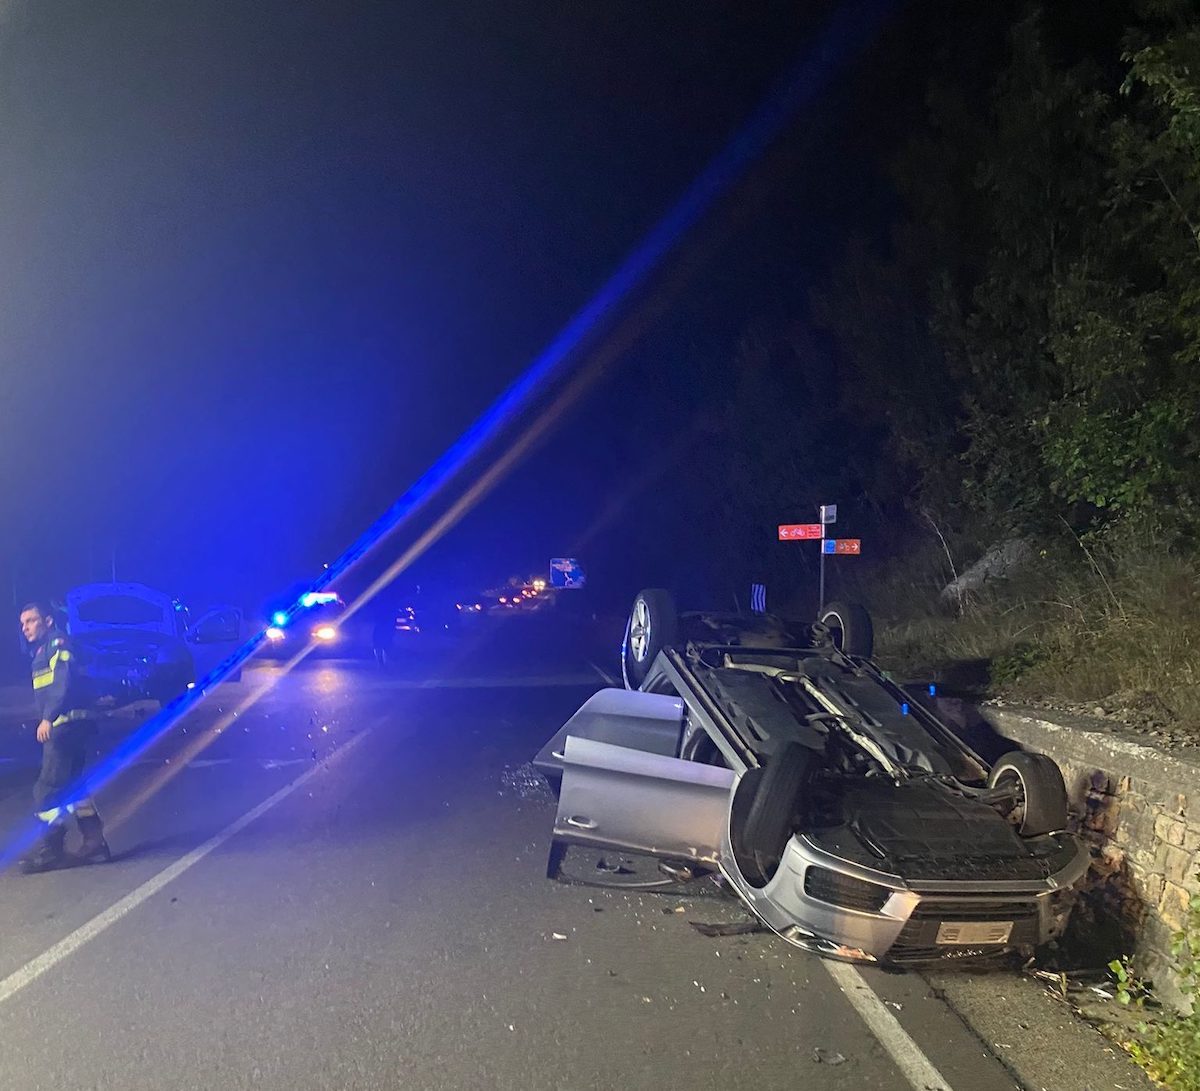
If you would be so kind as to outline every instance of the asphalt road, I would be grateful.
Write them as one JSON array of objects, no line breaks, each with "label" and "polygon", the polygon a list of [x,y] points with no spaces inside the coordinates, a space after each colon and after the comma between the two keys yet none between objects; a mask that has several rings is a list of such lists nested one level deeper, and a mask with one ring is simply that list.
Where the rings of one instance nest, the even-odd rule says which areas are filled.
[{"label": "asphalt road", "polygon": [[[101,797],[116,858],[112,863],[36,876],[0,874],[0,1089],[142,1089],[593,1088],[887,1088],[1138,1087],[1137,1074],[1034,986],[1011,975],[955,976],[947,989],[923,976],[847,971],[762,934],[705,939],[688,923],[740,920],[738,906],[714,896],[665,897],[555,884],[543,878],[552,800],[521,766],[604,679],[576,646],[549,638],[533,650],[510,633],[437,663],[412,658],[388,676],[356,662],[309,661],[285,677],[277,664],[250,668],[241,683],[221,686],[179,728],[116,779]],[[38,754],[31,717],[0,708],[0,829],[14,831],[24,818]],[[112,722],[100,742],[111,747],[131,724]],[[247,694],[261,688],[262,700],[238,711]]]}]

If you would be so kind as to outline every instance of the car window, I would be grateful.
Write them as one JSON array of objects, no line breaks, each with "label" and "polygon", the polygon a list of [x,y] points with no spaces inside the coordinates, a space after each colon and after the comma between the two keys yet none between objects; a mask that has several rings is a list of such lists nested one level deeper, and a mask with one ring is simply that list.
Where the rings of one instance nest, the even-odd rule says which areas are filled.
[{"label": "car window", "polygon": [[159,624],[164,620],[162,609],[155,603],[136,596],[126,595],[102,595],[82,601],[76,612],[81,621],[93,624],[134,625]]}]

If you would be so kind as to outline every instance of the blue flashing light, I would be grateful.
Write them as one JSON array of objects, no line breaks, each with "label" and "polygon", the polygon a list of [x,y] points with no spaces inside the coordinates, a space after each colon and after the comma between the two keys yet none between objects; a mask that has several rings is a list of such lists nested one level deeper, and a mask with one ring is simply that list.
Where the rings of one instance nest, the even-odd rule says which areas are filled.
[{"label": "blue flashing light", "polygon": [[299,607],[307,609],[317,605],[323,605],[340,601],[338,594],[334,592],[327,592],[309,591],[300,596],[298,603]]},{"label": "blue flashing light", "polygon": [[928,686],[928,692],[931,697],[937,696],[937,688],[935,684],[931,683]]},{"label": "blue flashing light", "polygon": [[901,705],[901,711],[902,715],[907,716],[909,713],[909,703],[904,701]]},{"label": "blue flashing light", "polygon": [[273,614],[272,619],[274,626],[281,627],[287,624],[288,618],[287,612],[282,611],[278,611]]}]

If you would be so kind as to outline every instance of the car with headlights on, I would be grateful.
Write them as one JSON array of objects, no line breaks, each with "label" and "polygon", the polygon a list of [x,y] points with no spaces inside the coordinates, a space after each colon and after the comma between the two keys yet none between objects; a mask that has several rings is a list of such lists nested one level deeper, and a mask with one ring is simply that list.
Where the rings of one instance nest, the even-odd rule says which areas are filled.
[{"label": "car with headlights on", "polygon": [[372,624],[364,612],[350,613],[344,600],[336,592],[305,592],[290,610],[279,609],[272,612],[266,628],[262,654],[287,659],[307,647],[310,654],[338,657],[370,657],[372,653]]}]

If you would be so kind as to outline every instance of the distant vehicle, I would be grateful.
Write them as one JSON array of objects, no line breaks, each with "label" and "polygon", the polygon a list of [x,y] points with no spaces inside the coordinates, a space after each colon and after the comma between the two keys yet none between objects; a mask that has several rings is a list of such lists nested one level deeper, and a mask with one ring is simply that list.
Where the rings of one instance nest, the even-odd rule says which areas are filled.
[{"label": "distant vehicle", "polygon": [[367,657],[373,653],[372,624],[365,610],[348,616],[346,603],[335,592],[308,592],[301,596],[296,608],[292,613],[282,610],[273,612],[266,632],[265,655],[290,656],[311,645],[311,654],[344,657]]},{"label": "distant vehicle", "polygon": [[[205,611],[194,618],[186,605],[157,590],[138,583],[92,583],[72,589],[66,597],[66,628],[76,646],[81,665],[99,697],[116,706],[148,699],[166,703],[203,678],[241,644],[242,613],[238,607],[223,605]],[[226,680],[239,680],[240,669]]]}]

